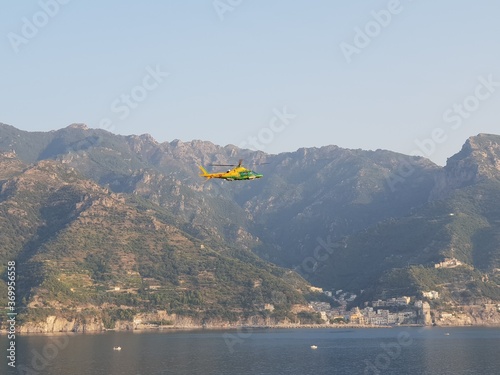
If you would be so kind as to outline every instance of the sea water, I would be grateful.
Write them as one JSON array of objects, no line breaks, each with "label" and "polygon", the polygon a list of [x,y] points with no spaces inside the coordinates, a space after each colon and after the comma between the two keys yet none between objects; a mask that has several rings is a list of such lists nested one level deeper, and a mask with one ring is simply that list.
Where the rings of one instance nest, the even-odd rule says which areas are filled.
[{"label": "sea water", "polygon": [[[111,375],[202,374],[267,375],[290,374],[294,375],[353,374],[388,374],[471,375],[500,374],[500,328],[434,328],[398,327],[396,328],[350,329],[246,329],[228,331],[109,332],[97,334],[17,335],[15,344],[16,370],[10,367],[6,356],[0,360],[0,373],[58,375]],[[7,353],[8,343],[7,337],[3,334],[0,338],[3,353]]]}]

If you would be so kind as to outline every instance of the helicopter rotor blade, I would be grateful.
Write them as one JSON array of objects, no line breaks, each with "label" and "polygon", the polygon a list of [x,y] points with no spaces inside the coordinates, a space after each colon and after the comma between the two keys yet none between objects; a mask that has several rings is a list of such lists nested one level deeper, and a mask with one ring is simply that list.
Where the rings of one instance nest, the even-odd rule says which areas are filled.
[{"label": "helicopter rotor blade", "polygon": [[[241,167],[243,162],[243,159],[240,159],[238,164],[207,164],[210,166],[216,166],[233,167]],[[249,165],[258,165],[271,164],[268,162],[256,162],[252,163],[247,164]]]}]

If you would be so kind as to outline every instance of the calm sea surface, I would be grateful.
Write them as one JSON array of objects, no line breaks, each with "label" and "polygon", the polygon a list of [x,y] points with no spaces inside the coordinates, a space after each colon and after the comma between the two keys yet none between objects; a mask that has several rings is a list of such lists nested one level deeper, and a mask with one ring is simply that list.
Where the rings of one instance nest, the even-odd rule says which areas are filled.
[{"label": "calm sea surface", "polygon": [[[0,374],[8,373],[56,375],[129,375],[178,374],[257,375],[293,374],[300,375],[317,374],[430,374],[434,375],[487,374],[500,374],[500,329],[476,328],[415,328],[400,327],[389,329],[323,329],[269,330],[222,331],[143,333],[74,334],[55,336],[16,336],[16,359],[17,371],[10,371],[4,353],[0,361]],[[3,353],[7,352],[7,339],[4,334],[0,339]],[[118,346],[122,347],[120,351],[112,349]],[[316,345],[318,349],[312,349],[310,345]]]}]

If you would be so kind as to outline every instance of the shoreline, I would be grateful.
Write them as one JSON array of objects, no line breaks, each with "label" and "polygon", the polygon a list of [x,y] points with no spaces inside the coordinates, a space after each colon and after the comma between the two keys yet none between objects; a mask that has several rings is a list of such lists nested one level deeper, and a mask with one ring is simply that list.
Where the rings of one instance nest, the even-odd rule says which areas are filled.
[{"label": "shoreline", "polygon": [[[342,325],[322,324],[312,324],[294,325],[288,324],[286,325],[236,325],[188,326],[164,326],[145,328],[123,329],[83,330],[85,331],[68,331],[46,332],[27,332],[17,331],[15,335],[44,335],[83,334],[104,334],[110,332],[126,332],[135,333],[158,332],[192,331],[226,331],[249,330],[294,329],[338,329],[347,328],[351,329],[384,328],[394,328],[394,326],[384,325],[360,325],[346,324]],[[6,330],[0,330],[0,336],[8,333]]]},{"label": "shoreline", "polygon": [[[423,327],[440,329],[469,328],[495,328],[500,329],[500,325],[476,325],[430,326],[414,324],[402,325],[363,325],[345,324],[341,325],[323,324],[315,324],[293,325],[259,325],[211,326],[207,327],[199,326],[169,326],[134,329],[111,329],[87,331],[69,331],[47,332],[16,332],[16,335],[22,336],[39,335],[49,336],[52,335],[68,335],[103,334],[111,332],[126,333],[161,333],[181,332],[224,331],[255,330],[311,329],[377,329],[408,328],[423,328]],[[8,331],[2,330],[0,336],[7,335]]]}]

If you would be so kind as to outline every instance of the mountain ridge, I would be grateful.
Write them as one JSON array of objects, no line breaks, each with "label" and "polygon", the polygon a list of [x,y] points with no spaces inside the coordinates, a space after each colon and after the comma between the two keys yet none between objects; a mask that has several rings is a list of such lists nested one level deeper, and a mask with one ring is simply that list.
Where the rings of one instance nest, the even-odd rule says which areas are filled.
[{"label": "mountain ridge", "polygon": [[[466,291],[484,302],[500,300],[498,289],[500,258],[496,245],[500,239],[500,209],[495,198],[500,190],[500,136],[483,134],[468,139],[461,151],[448,159],[446,167],[440,167],[423,157],[412,157],[386,150],[369,151],[344,149],[334,145],[317,148],[301,148],[296,151],[272,155],[260,151],[242,150],[232,145],[221,147],[205,140],[158,142],[148,134],[122,136],[76,124],[56,131],[29,133],[0,123],[0,149],[3,169],[0,173],[0,204],[4,205],[8,216],[7,199],[18,178],[31,168],[51,168],[47,162],[62,170],[43,173],[69,175],[74,171],[81,186],[98,188],[125,201],[125,206],[139,219],[142,211],[152,210],[160,224],[173,226],[205,247],[222,249],[220,255],[240,262],[235,267],[261,267],[284,276],[284,271],[275,271],[254,255],[289,270],[294,269],[312,284],[328,290],[345,289],[359,296],[354,302],[359,305],[372,299],[409,293],[420,298],[430,287],[438,290],[443,297],[440,301],[429,301],[436,310],[465,305],[473,301]],[[226,164],[244,158],[244,165],[266,162],[257,169],[265,175],[264,179],[247,183],[219,181],[203,182],[198,175],[197,165]],[[291,301],[301,304],[306,312],[307,282],[294,281],[301,289],[299,295],[286,291],[288,303],[281,304],[277,318],[290,317]],[[267,301],[248,290],[252,302],[240,311],[268,316],[254,307],[277,299],[267,288]],[[44,210],[63,209],[64,203],[56,204],[59,194],[72,196],[71,188],[59,188],[51,201],[38,202]],[[157,261],[159,271],[149,271],[164,277],[174,277],[177,271],[160,264],[183,262],[180,258]],[[435,267],[454,258],[460,265],[450,270]],[[87,270],[103,267],[102,260],[95,258]],[[15,255],[11,248],[3,246],[4,260]],[[35,252],[54,243],[38,245],[32,241]],[[105,206],[116,198],[106,198],[98,204]],[[233,308],[242,309],[241,302],[232,300]],[[5,243],[16,243],[11,235]],[[282,285],[278,288],[282,293],[288,289]],[[53,218],[52,227],[57,228],[57,220]],[[167,299],[185,298],[170,295]],[[447,284],[453,278],[456,284]]]}]

